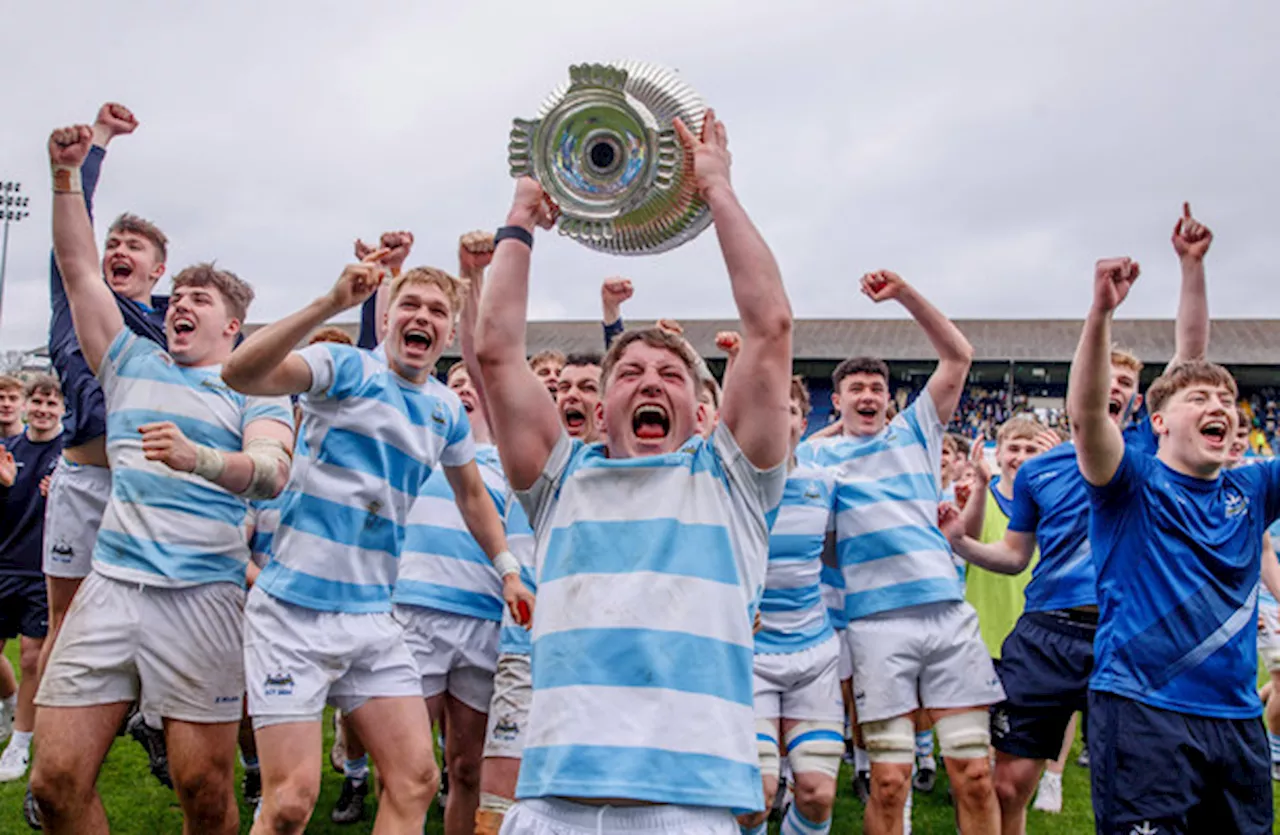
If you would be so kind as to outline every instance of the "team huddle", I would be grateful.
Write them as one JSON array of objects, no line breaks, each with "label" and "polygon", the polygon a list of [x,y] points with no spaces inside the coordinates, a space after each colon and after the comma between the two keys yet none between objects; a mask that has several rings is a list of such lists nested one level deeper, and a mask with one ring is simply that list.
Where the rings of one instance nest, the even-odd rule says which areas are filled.
[{"label": "team huddle", "polygon": [[[32,756],[30,802],[46,832],[107,832],[107,818],[94,788],[103,759],[123,724],[159,738],[188,832],[238,832],[234,764],[239,750],[258,833],[302,833],[320,795],[324,708],[337,708],[340,742],[331,758],[345,779],[334,821],[358,821],[368,791],[379,793],[374,832],[419,833],[440,785],[432,723],[439,723],[447,776],[446,833],[764,833],[778,797],[784,835],[830,832],[839,768],[848,743],[870,833],[910,832],[911,789],[933,786],[935,734],[961,833],[1020,833],[1042,773],[1074,738],[1073,715],[1085,711],[1095,820],[1099,833],[1271,832],[1271,752],[1255,682],[1259,649],[1280,679],[1280,619],[1258,597],[1280,593],[1280,569],[1265,531],[1280,515],[1280,461],[1242,462],[1244,424],[1232,375],[1205,359],[1210,337],[1203,262],[1213,236],[1185,210],[1172,235],[1181,270],[1175,356],[1142,398],[1139,360],[1111,344],[1110,321],[1140,273],[1129,258],[1101,259],[1068,388],[1069,441],[1024,413],[997,433],[996,476],[945,432],[967,384],[974,351],[963,333],[913,286],[888,270],[863,275],[860,291],[875,303],[898,302],[930,339],[939,364],[915,399],[897,411],[887,364],[873,357],[848,358],[833,373],[836,422],[805,440],[811,394],[792,368],[792,314],[778,264],[732,189],[726,129],[709,110],[699,136],[676,122],[700,196],[710,207],[740,326],[716,339],[727,360],[719,381],[673,322],[627,331],[619,314],[631,284],[606,281],[604,355],[527,355],[531,248],[559,214],[536,181],[521,178],[502,226],[461,236],[458,271],[406,266],[414,237],[394,231],[357,250],[334,284],[292,315],[243,335],[253,289],[212,262],[178,271],[168,298],[151,295],[165,268],[167,238],[135,214],[114,221],[100,258],[90,212],[107,143],[138,125],[127,108],[105,104],[95,124],[56,129],[48,141],[54,191],[50,356],[61,380],[33,383],[24,448],[23,489],[47,491],[43,522],[28,520],[48,585],[49,622],[30,710],[17,723]],[[363,318],[357,344],[325,322],[355,307]],[[969,602],[977,592],[1014,603],[991,617]],[[440,381],[434,369],[455,338],[463,356]],[[0,483],[16,491],[13,469],[0,457]],[[1280,696],[1270,697],[1267,720],[1280,721]]]}]

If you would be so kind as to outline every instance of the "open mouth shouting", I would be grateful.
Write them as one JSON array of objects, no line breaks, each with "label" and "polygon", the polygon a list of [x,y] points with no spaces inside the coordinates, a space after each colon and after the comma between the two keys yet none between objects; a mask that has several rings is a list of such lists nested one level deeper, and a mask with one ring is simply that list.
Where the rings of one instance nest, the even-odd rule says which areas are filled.
[{"label": "open mouth shouting", "polygon": [[1111,417],[1119,417],[1123,412],[1125,404],[1119,397],[1111,397],[1108,402],[1108,412]]},{"label": "open mouth shouting", "polygon": [[193,333],[196,328],[196,323],[193,317],[186,314],[177,314],[173,320],[173,327],[175,335],[179,337],[183,337]]},{"label": "open mouth shouting", "polygon": [[1200,427],[1200,434],[1208,443],[1211,449],[1226,449],[1229,433],[1229,426],[1226,418],[1216,417],[1206,420]]},{"label": "open mouth shouting", "polygon": [[585,432],[587,423],[587,416],[583,410],[575,405],[566,405],[561,409],[563,423],[570,436],[577,437],[581,435]]},{"label": "open mouth shouting", "polygon": [[428,331],[416,328],[405,330],[402,342],[403,352],[407,358],[420,359],[425,359],[433,344],[433,339]]},{"label": "open mouth shouting", "polygon": [[125,285],[133,274],[134,268],[132,264],[125,258],[115,258],[108,261],[107,268],[108,283],[114,288],[118,288]]},{"label": "open mouth shouting", "polygon": [[645,441],[661,441],[667,437],[671,428],[670,416],[665,408],[656,404],[646,404],[638,407],[633,414],[632,421],[633,432],[638,439]]}]

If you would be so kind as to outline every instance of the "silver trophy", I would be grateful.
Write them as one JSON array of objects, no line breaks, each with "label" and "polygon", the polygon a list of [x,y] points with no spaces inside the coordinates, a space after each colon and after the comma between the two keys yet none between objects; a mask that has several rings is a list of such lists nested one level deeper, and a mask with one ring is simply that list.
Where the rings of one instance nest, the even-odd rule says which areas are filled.
[{"label": "silver trophy", "polygon": [[509,160],[512,177],[533,176],[561,210],[559,232],[598,251],[620,254],[646,254],[667,251],[691,240],[711,224],[709,207],[696,195],[690,162],[672,124],[678,116],[695,135],[700,133],[706,106],[698,94],[671,71],[648,63],[618,62],[570,66],[570,79],[544,101],[535,120],[516,119],[510,136]]}]

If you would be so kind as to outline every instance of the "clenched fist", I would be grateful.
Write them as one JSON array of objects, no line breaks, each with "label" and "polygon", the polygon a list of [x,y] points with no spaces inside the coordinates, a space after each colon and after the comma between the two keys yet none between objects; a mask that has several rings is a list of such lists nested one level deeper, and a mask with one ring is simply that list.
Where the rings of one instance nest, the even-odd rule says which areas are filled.
[{"label": "clenched fist", "polygon": [[105,104],[100,108],[95,121],[94,128],[104,133],[107,140],[120,135],[126,135],[131,133],[138,127],[138,121],[129,109],[123,105],[116,103],[110,102]]},{"label": "clenched fist", "polygon": [[716,334],[715,340],[717,347],[731,358],[736,357],[741,350],[742,340],[741,335],[735,331],[721,331]]},{"label": "clenched fist", "polygon": [[1095,266],[1094,307],[1100,312],[1111,313],[1122,304],[1139,275],[1139,264],[1128,257],[1099,259]]},{"label": "clenched fist", "polygon": [[362,304],[375,293],[387,274],[387,270],[382,264],[382,259],[386,257],[390,250],[380,249],[370,253],[357,264],[350,264],[346,266],[329,294],[332,304],[341,311]]},{"label": "clenched fist", "polygon": [[142,437],[142,446],[145,459],[163,463],[171,469],[182,472],[193,472],[196,468],[197,454],[194,446],[173,422],[157,422],[138,426]]},{"label": "clenched fist", "polygon": [[[409,255],[415,238],[411,232],[402,231],[385,232],[381,235],[378,248],[386,251],[386,255],[381,258],[380,263],[394,273],[398,273]],[[357,238],[354,246],[354,250],[356,258],[363,261],[377,250]]]},{"label": "clenched fist", "polygon": [[908,285],[898,274],[888,270],[880,270],[865,274],[861,280],[861,291],[874,302],[878,303],[888,300],[898,298]]},{"label": "clenched fist", "polygon": [[48,145],[50,164],[79,168],[88,154],[92,144],[93,130],[87,125],[77,125],[55,129],[51,134]]},{"label": "clenched fist", "polygon": [[488,267],[492,260],[495,246],[493,233],[477,230],[462,235],[459,240],[459,262],[461,275],[469,277],[482,272]]}]

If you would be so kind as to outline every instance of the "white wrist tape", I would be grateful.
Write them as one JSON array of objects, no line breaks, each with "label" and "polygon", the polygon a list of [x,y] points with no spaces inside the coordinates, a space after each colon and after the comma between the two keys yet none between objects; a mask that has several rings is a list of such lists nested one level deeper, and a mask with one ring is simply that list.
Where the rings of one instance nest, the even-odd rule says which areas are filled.
[{"label": "white wrist tape", "polygon": [[244,450],[253,464],[253,473],[248,487],[238,495],[251,500],[272,498],[278,491],[279,466],[283,464],[287,474],[291,461],[291,456],[284,443],[279,440],[271,438],[253,438],[245,445]]},{"label": "white wrist tape", "polygon": [[220,451],[204,445],[194,444],[196,455],[196,462],[192,473],[210,481],[216,480],[225,470],[226,460],[224,454]]},{"label": "white wrist tape", "polygon": [[495,568],[503,578],[513,573],[519,574],[520,570],[520,564],[509,550],[505,550],[493,557],[492,562]]},{"label": "white wrist tape", "polygon": [[51,164],[51,171],[53,183],[53,192],[58,193],[83,193],[82,179],[79,167],[62,164]]}]

